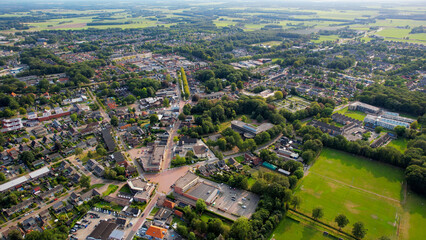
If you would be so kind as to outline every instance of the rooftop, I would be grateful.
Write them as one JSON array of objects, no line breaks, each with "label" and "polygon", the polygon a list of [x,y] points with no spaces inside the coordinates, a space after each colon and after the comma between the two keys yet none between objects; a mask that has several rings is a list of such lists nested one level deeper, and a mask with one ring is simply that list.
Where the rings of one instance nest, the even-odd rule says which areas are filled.
[{"label": "rooftop", "polygon": [[198,179],[198,176],[193,173],[189,172],[187,172],[184,176],[180,177],[175,183],[175,187],[183,188],[193,181]]}]

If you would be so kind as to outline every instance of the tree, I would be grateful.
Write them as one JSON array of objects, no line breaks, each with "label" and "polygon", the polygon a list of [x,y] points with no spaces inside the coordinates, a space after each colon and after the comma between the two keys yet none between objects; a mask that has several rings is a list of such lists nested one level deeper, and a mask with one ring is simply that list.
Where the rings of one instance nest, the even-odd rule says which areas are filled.
[{"label": "tree", "polygon": [[315,208],[312,211],[312,217],[315,219],[319,219],[323,217],[323,209],[319,207]]},{"label": "tree", "polygon": [[339,227],[339,229],[344,228],[349,222],[349,221],[345,215],[343,214],[341,214],[335,217],[335,221]]},{"label": "tree", "polygon": [[22,240],[24,239],[20,231],[16,230],[11,230],[8,235],[7,238],[9,240]]},{"label": "tree", "polygon": [[403,126],[396,126],[394,129],[395,133],[396,132],[399,137],[402,137],[406,135],[406,128]]},{"label": "tree", "polygon": [[384,129],[383,127],[379,126],[375,128],[375,132],[378,133],[382,132]]},{"label": "tree", "polygon": [[275,99],[280,100],[278,99],[283,99],[283,93],[280,91],[278,91],[274,93],[274,95]]},{"label": "tree", "polygon": [[97,154],[101,155],[102,156],[107,155],[107,153],[106,149],[101,146],[96,149]]},{"label": "tree", "polygon": [[196,211],[200,214],[202,214],[207,208],[207,206],[204,200],[200,198],[200,200],[199,198],[196,202]]},{"label": "tree", "polygon": [[118,117],[114,115],[114,116],[111,117],[111,125],[115,127],[117,127],[119,122]]},{"label": "tree", "polygon": [[0,182],[7,180],[6,179],[6,177],[4,173],[2,172],[0,172]]},{"label": "tree", "polygon": [[81,187],[86,188],[86,189],[90,188],[91,177],[89,176],[83,175],[80,179],[79,183]]},{"label": "tree", "polygon": [[194,232],[190,232],[188,236],[188,239],[191,240],[196,240],[196,237]]},{"label": "tree", "polygon": [[293,208],[296,209],[300,206],[301,202],[301,198],[298,196],[293,196],[291,200],[290,204],[293,205]]},{"label": "tree", "polygon": [[170,105],[169,99],[168,98],[164,98],[163,102],[163,106],[165,107],[169,107]]},{"label": "tree", "polygon": [[251,231],[252,229],[250,224],[247,218],[243,217],[239,218],[232,224],[230,235],[235,239],[245,240],[246,239],[251,235]]},{"label": "tree", "polygon": [[77,120],[77,115],[78,114],[74,113],[70,115],[71,120],[74,122],[78,121]]},{"label": "tree", "polygon": [[232,92],[236,91],[236,85],[237,84],[233,83],[231,85],[231,90]]},{"label": "tree", "polygon": [[158,123],[159,119],[157,115],[156,114],[152,114],[150,117],[150,124],[152,125],[156,125],[154,124]]},{"label": "tree", "polygon": [[20,159],[23,161],[27,164],[28,164],[32,163],[35,159],[34,154],[32,152],[28,151],[25,151],[21,154]]},{"label": "tree", "polygon": [[238,81],[237,84],[237,88],[241,90],[242,89],[244,88],[243,82],[242,81]]},{"label": "tree", "polygon": [[356,238],[360,239],[364,238],[367,232],[367,229],[365,229],[364,224],[361,222],[355,222],[353,226],[352,233]]},{"label": "tree", "polygon": [[83,149],[81,148],[76,148],[75,150],[75,154],[78,155],[82,153],[83,151]]}]

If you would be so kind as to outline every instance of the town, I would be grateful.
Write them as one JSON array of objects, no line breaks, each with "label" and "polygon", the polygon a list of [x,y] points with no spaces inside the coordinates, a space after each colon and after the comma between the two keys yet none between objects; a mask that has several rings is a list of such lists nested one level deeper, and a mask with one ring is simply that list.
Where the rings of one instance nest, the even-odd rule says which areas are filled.
[{"label": "town", "polygon": [[[425,34],[424,20],[413,10],[408,12],[406,21],[389,11],[376,16],[372,7],[367,18],[359,8],[350,13],[358,16],[346,21],[331,20],[321,15],[323,4],[317,11],[318,25],[294,24],[301,15],[310,24],[309,12],[284,8],[276,10],[260,9],[248,3],[246,12],[226,5],[201,7],[188,1],[188,7],[152,5],[144,9],[137,5],[104,8],[94,3],[62,13],[56,9],[39,10],[36,5],[16,10],[0,10],[0,237],[6,240],[23,239],[85,239],[89,240],[190,239],[424,239],[426,179],[426,94],[425,43],[418,34]],[[411,31],[406,38],[382,37],[379,32],[391,29],[401,20]],[[94,21],[82,24],[73,21],[89,17]],[[146,27],[113,27],[140,24],[145,20]],[[122,23],[114,22],[115,17],[133,19]],[[381,25],[385,19],[397,22],[391,26]],[[337,4],[334,11],[339,14],[346,7]],[[285,16],[287,29],[280,26]]]}]

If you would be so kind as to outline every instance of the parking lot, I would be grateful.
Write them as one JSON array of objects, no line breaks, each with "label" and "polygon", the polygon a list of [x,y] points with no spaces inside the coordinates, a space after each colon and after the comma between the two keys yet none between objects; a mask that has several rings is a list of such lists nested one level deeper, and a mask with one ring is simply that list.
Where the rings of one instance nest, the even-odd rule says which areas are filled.
[{"label": "parking lot", "polygon": [[255,194],[244,190],[232,188],[226,185],[222,185],[220,193],[218,197],[215,201],[212,207],[217,208],[222,211],[227,212],[233,215],[244,216],[248,218],[254,213],[256,208],[259,201],[259,197]]},{"label": "parking lot", "polygon": [[[74,238],[72,239],[78,239],[83,240],[87,238],[92,232],[102,219],[103,220],[114,219],[117,217],[111,214],[103,213],[96,211],[90,211],[78,222],[82,223],[80,228],[74,227],[76,231],[71,233]],[[138,218],[127,218],[128,220],[128,224],[129,225],[124,228],[125,233],[125,237],[129,233],[131,229],[131,225],[135,224]],[[87,224],[87,227],[83,227],[86,226]]]}]

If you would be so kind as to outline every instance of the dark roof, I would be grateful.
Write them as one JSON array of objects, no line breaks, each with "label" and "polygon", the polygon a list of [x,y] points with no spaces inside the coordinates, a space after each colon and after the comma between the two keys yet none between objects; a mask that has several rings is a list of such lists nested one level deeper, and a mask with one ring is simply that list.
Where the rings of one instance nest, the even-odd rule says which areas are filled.
[{"label": "dark roof", "polygon": [[88,237],[89,238],[96,239],[107,240],[113,230],[114,231],[117,227],[117,223],[116,223],[113,221],[101,221],[99,224],[92,232]]},{"label": "dark roof", "polygon": [[115,152],[111,155],[113,155],[113,158],[116,163],[120,163],[121,162],[126,161],[124,155],[120,152]]},{"label": "dark roof", "polygon": [[110,152],[114,150],[116,146],[116,144],[111,135],[110,130],[106,129],[104,129],[103,131],[102,129],[102,134],[103,140],[104,140],[107,147],[107,150]]},{"label": "dark roof", "polygon": [[179,145],[190,144],[196,144],[197,142],[197,138],[191,138],[186,136],[182,136],[184,137],[181,137],[179,141]]}]

